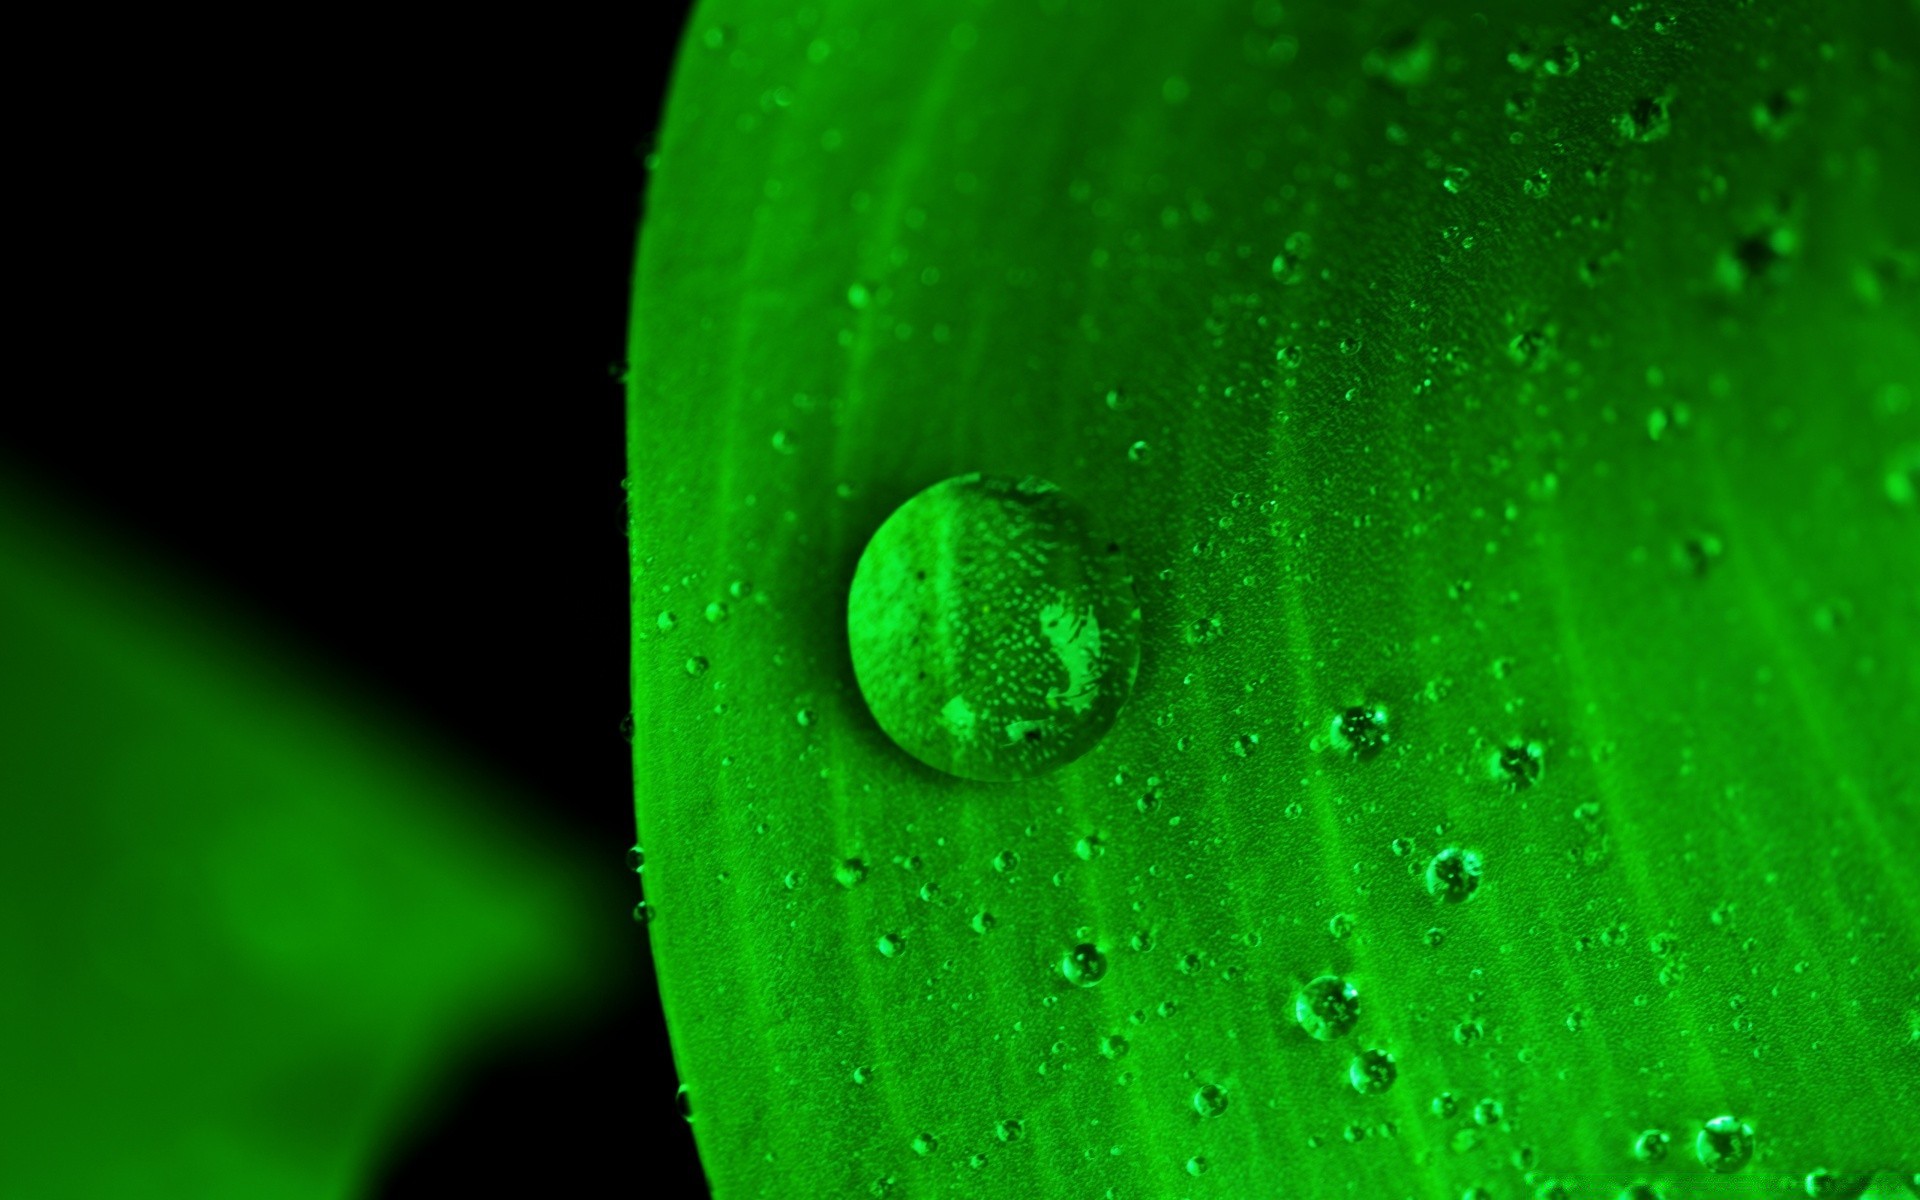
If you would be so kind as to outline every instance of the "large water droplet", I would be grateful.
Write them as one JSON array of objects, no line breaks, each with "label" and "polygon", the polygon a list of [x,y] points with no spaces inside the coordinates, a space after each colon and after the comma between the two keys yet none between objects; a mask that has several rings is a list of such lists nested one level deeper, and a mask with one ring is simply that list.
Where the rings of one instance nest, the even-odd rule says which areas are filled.
[{"label": "large water droplet", "polygon": [[1295,998],[1295,1018],[1309,1036],[1321,1041],[1335,1040],[1349,1032],[1357,1021],[1360,1011],[1359,993],[1351,984],[1338,976],[1324,975],[1314,979],[1304,986]]},{"label": "large water droplet", "polygon": [[849,596],[848,629],[854,672],[876,722],[904,750],[929,766],[965,778],[1001,781],[1027,779],[1055,769],[1088,752],[1111,728],[1134,683],[1139,651],[1139,612],[1126,562],[1118,547],[1098,535],[1087,512],[1048,483],[973,474],[943,481],[909,499],[882,524],[859,559]]},{"label": "large water droplet", "polygon": [[1730,1115],[1721,1115],[1707,1121],[1696,1136],[1695,1151],[1701,1163],[1716,1173],[1731,1173],[1745,1166],[1753,1154],[1755,1137],[1751,1126]]}]

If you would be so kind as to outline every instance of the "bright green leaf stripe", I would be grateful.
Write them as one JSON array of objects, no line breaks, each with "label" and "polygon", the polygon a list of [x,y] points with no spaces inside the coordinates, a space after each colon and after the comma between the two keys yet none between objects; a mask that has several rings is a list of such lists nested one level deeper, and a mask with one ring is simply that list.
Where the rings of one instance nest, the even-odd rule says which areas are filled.
[{"label": "bright green leaf stripe", "polygon": [[[1915,1168],[1910,1112],[1920,1108],[1920,781],[1920,518],[1911,501],[1920,357],[1920,34],[1910,7],[1500,6],[1433,16],[1416,6],[716,5],[697,13],[679,66],[643,229],[631,350],[636,766],[655,959],[704,1160],[718,1196],[1459,1196],[1613,1192],[1638,1178],[1706,1186],[1691,1141],[1703,1120],[1732,1112],[1759,1131],[1749,1185]],[[1096,751],[1044,780],[999,786],[937,776],[891,745],[866,712],[847,659],[845,592],[866,537],[908,496],[966,471],[1045,476],[1091,508],[1127,546],[1145,614],[1139,682],[1119,723]],[[1295,989],[1327,971],[1356,984],[1364,1012],[1349,1038],[1319,1044],[1293,1023]],[[1464,905],[1436,905],[1421,872],[1449,844],[1484,856],[1484,884]],[[1345,708],[1384,704],[1392,740],[1373,759],[1348,759],[1324,735]],[[1359,1095],[1346,1066],[1362,1047],[1391,1051],[1400,1075],[1384,1095]],[[1112,962],[1098,987],[1071,987],[1059,957],[1089,940]],[[1532,743],[1544,756],[1535,786],[1513,789],[1494,765],[1503,747]],[[1668,1162],[1636,1162],[1633,1136],[1655,1126],[1674,1135]],[[1203,1084],[1226,1089],[1226,1111],[1202,1118],[1191,1101]]]}]

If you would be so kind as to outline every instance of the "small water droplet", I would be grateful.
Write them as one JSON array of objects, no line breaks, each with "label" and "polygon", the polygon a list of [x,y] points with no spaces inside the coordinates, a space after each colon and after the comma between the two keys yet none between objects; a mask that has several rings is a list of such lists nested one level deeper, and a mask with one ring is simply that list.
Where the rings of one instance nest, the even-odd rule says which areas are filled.
[{"label": "small water droplet", "polygon": [[1425,877],[1427,891],[1437,899],[1450,904],[1457,904],[1465,901],[1475,893],[1480,885],[1483,861],[1477,852],[1449,846],[1436,855],[1427,866]]},{"label": "small water droplet", "polygon": [[1061,961],[1061,973],[1070,982],[1081,987],[1091,987],[1100,982],[1108,971],[1107,957],[1092,943],[1080,943],[1065,953]]},{"label": "small water droplet", "polygon": [[1324,975],[1315,978],[1303,987],[1296,996],[1294,1010],[1296,1020],[1308,1035],[1320,1041],[1334,1040],[1350,1032],[1360,1016],[1360,997],[1352,984],[1337,976]]},{"label": "small water droplet", "polygon": [[924,1157],[933,1153],[938,1147],[938,1141],[934,1134],[927,1132],[922,1132],[915,1135],[911,1143],[911,1147],[915,1154]]},{"label": "small water droplet", "polygon": [[1013,872],[1018,866],[1019,858],[1016,852],[1010,850],[1006,850],[996,854],[992,861],[993,870],[1003,874]]},{"label": "small water droplet", "polygon": [[851,1074],[852,1082],[857,1085],[864,1085],[871,1077],[871,1070],[862,1064],[854,1068]]},{"label": "small water droplet", "polygon": [[859,559],[849,597],[848,626],[855,676],[878,725],[904,750],[929,766],[966,778],[1000,781],[1034,778],[1074,760],[1100,742],[1117,718],[1134,684],[1139,648],[1139,611],[1126,561],[1118,546],[1097,534],[1090,515],[1049,483],[975,474],[937,483],[901,505],[877,530]]},{"label": "small water droplet", "polygon": [[718,624],[726,621],[729,615],[728,605],[719,601],[712,601],[705,608],[705,619],[710,623]]},{"label": "small water droplet", "polygon": [[1458,1115],[1459,1105],[1457,1098],[1451,1092],[1442,1092],[1431,1101],[1429,1108],[1434,1115],[1443,1119],[1450,1119]]},{"label": "small water droplet", "polygon": [[639,874],[644,872],[645,860],[644,852],[641,846],[636,844],[628,850],[626,857],[627,870]]},{"label": "small water droplet", "polygon": [[1839,1180],[1832,1172],[1822,1168],[1815,1168],[1805,1175],[1803,1185],[1806,1195],[1814,1200],[1823,1200],[1836,1194],[1839,1186]]},{"label": "small water droplet", "polygon": [[1349,1065],[1348,1078],[1355,1090],[1363,1094],[1379,1094],[1388,1091],[1397,1079],[1398,1071],[1393,1055],[1378,1049],[1367,1049],[1354,1056]]},{"label": "small water droplet", "polygon": [[890,958],[897,957],[905,952],[905,942],[902,935],[896,932],[887,932],[880,935],[876,940],[876,949],[884,956]]},{"label": "small water droplet", "polygon": [[1216,1117],[1225,1112],[1228,1106],[1228,1097],[1226,1092],[1218,1086],[1210,1083],[1202,1086],[1191,1097],[1192,1108],[1203,1118]]},{"label": "small water droplet", "polygon": [[1205,1156],[1195,1155],[1186,1161],[1185,1168],[1190,1176],[1198,1177],[1205,1174],[1210,1168],[1209,1160]]},{"label": "small water droplet", "polygon": [[1637,97],[1616,120],[1615,125],[1621,137],[1630,142],[1647,143],[1662,139],[1672,131],[1668,97]]},{"label": "small water droplet", "polygon": [[1330,935],[1337,940],[1346,939],[1352,932],[1356,922],[1354,914],[1342,912],[1334,915],[1329,921],[1328,926]]},{"label": "small water droplet", "polygon": [[647,925],[656,917],[656,909],[643,899],[633,905],[632,914],[632,920],[639,925]]},{"label": "small water droplet", "polygon": [[662,632],[668,632],[676,627],[678,619],[675,613],[662,610],[656,618],[656,626]]},{"label": "small water droplet", "polygon": [[844,888],[853,888],[865,880],[867,873],[867,867],[863,860],[856,858],[847,858],[835,867],[834,874],[836,881]]},{"label": "small water droplet", "polygon": [[1537,742],[1524,742],[1515,741],[1501,748],[1492,760],[1492,769],[1495,777],[1506,783],[1509,788],[1516,791],[1530,787],[1541,777],[1544,764],[1544,748]]},{"label": "small water droplet", "polygon": [[686,1084],[680,1084],[677,1089],[675,1099],[676,1110],[683,1119],[690,1123],[694,1121],[694,1111],[690,1093],[690,1087]]},{"label": "small water droplet", "polygon": [[1484,1098],[1475,1105],[1473,1112],[1473,1119],[1480,1127],[1495,1127],[1501,1124],[1504,1118],[1504,1109],[1502,1104],[1497,1098]]},{"label": "small water droplet", "polygon": [[1747,1164],[1753,1154],[1755,1137],[1750,1125],[1730,1115],[1723,1115],[1712,1118],[1704,1124],[1695,1139],[1695,1153],[1702,1165],[1717,1173],[1731,1173],[1739,1170]]},{"label": "small water droplet", "polygon": [[686,659],[685,668],[688,675],[695,677],[703,675],[709,668],[709,660],[703,656],[693,656]]},{"label": "small water droplet", "polygon": [[1669,1152],[1671,1137],[1665,1130],[1654,1128],[1643,1131],[1636,1137],[1633,1147],[1633,1155],[1640,1161],[1648,1163],[1657,1163],[1665,1160]]},{"label": "small water droplet", "polygon": [[1100,1042],[1100,1053],[1112,1061],[1125,1057],[1130,1049],[1130,1043],[1123,1035],[1113,1034],[1102,1038]]},{"label": "small water droplet", "polygon": [[1337,749],[1360,758],[1369,757],[1379,752],[1389,741],[1388,714],[1384,706],[1377,704],[1351,706],[1334,718],[1328,732],[1328,742]]},{"label": "small water droplet", "polygon": [[1002,1143],[1010,1143],[1020,1140],[1025,1133],[1021,1121],[1014,1119],[1007,1119],[999,1122],[995,1129],[996,1136]]},{"label": "small water droplet", "polygon": [[1136,440],[1127,448],[1127,458],[1133,463],[1145,463],[1151,456],[1151,446],[1144,440]]}]

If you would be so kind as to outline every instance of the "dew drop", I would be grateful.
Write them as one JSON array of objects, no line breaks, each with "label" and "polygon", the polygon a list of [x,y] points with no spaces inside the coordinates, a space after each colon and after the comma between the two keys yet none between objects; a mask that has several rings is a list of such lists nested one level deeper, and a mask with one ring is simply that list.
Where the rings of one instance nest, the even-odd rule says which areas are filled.
[{"label": "dew drop", "polygon": [[1219,1085],[1207,1084],[1199,1088],[1191,1098],[1192,1108],[1203,1118],[1216,1117],[1225,1112],[1228,1106],[1228,1095]]},{"label": "dew drop", "polygon": [[683,1119],[690,1123],[694,1121],[694,1112],[689,1085],[682,1084],[677,1087],[675,1099],[676,1110]]},{"label": "dew drop", "polygon": [[1695,1139],[1695,1153],[1702,1165],[1717,1173],[1730,1173],[1741,1170],[1753,1155],[1755,1137],[1751,1126],[1730,1115],[1722,1115],[1711,1119],[1704,1124]]},{"label": "dew drop", "polygon": [[1099,1046],[1101,1054],[1112,1061],[1126,1056],[1130,1050],[1130,1043],[1123,1035],[1113,1034],[1102,1038]]},{"label": "dew drop", "polygon": [[995,1131],[997,1139],[1005,1144],[1020,1140],[1024,1134],[1024,1130],[1020,1121],[1015,1119],[1001,1120],[996,1126]]},{"label": "dew drop", "polygon": [[1633,1147],[1633,1154],[1639,1161],[1647,1163],[1656,1163],[1664,1161],[1668,1155],[1671,1141],[1670,1135],[1664,1130],[1656,1128],[1643,1131],[1636,1137]]},{"label": "dew drop", "polygon": [[1107,957],[1092,943],[1080,943],[1064,954],[1061,960],[1061,972],[1069,982],[1081,987],[1091,987],[1099,983],[1108,971]]},{"label": "dew drop", "polygon": [[871,1070],[862,1064],[854,1068],[851,1074],[852,1082],[857,1085],[864,1085],[871,1077]]},{"label": "dew drop", "polygon": [[1833,1173],[1823,1168],[1815,1168],[1807,1173],[1802,1183],[1807,1196],[1816,1200],[1823,1200],[1836,1194],[1839,1181]]},{"label": "dew drop", "polygon": [[644,872],[645,858],[643,848],[637,844],[629,849],[626,856],[626,862],[628,870],[634,873],[639,874]]},{"label": "dew drop", "polygon": [[1091,750],[1112,726],[1132,687],[1138,660],[1139,613],[1125,559],[1117,546],[1098,535],[1088,512],[1049,483],[974,474],[943,481],[905,501],[876,531],[859,560],[849,597],[848,628],[855,676],[878,725],[901,747],[925,764],[961,777],[1000,781],[1027,779],[1055,769]]},{"label": "dew drop", "polygon": [[631,917],[635,924],[644,926],[652,922],[656,915],[656,909],[643,899],[633,906]]},{"label": "dew drop", "polygon": [[1377,704],[1351,706],[1333,719],[1327,739],[1335,748],[1357,757],[1366,758],[1378,753],[1388,743],[1387,711],[1384,706]]},{"label": "dew drop", "polygon": [[1544,762],[1544,748],[1537,742],[1520,742],[1516,741],[1502,748],[1493,758],[1493,774],[1514,790],[1521,790],[1532,786],[1542,774]]},{"label": "dew drop", "polygon": [[1308,1035],[1319,1041],[1332,1041],[1350,1032],[1361,1014],[1359,994],[1352,984],[1337,976],[1324,975],[1311,980],[1295,997],[1294,1012],[1296,1020]]},{"label": "dew drop", "polygon": [[1357,919],[1352,913],[1337,913],[1329,920],[1328,927],[1330,935],[1337,940],[1343,940],[1352,933]]},{"label": "dew drop", "polygon": [[893,958],[903,954],[905,950],[905,942],[903,936],[896,932],[887,932],[879,936],[876,940],[876,948],[883,957]]},{"label": "dew drop", "polygon": [[1205,1174],[1211,1168],[1207,1157],[1196,1155],[1186,1161],[1185,1168],[1190,1176],[1198,1177]]},{"label": "dew drop", "polygon": [[1504,1120],[1504,1109],[1501,1102],[1494,1098],[1484,1098],[1476,1104],[1472,1115],[1476,1124],[1483,1127],[1496,1127]]},{"label": "dew drop", "polygon": [[1458,1099],[1451,1092],[1442,1092],[1430,1102],[1430,1111],[1437,1117],[1444,1119],[1450,1119],[1458,1115],[1459,1109]]},{"label": "dew drop", "polygon": [[1437,899],[1450,904],[1459,904],[1472,896],[1480,885],[1482,873],[1482,860],[1477,852],[1449,846],[1436,855],[1427,866],[1425,877],[1427,891]]},{"label": "dew drop", "polygon": [[844,888],[852,889],[864,881],[867,875],[867,867],[863,860],[856,858],[847,858],[835,867],[834,874],[836,881]]},{"label": "dew drop", "polygon": [[1672,129],[1667,97],[1639,97],[1615,121],[1616,129],[1624,140],[1641,143],[1657,141],[1667,136]]},{"label": "dew drop", "polygon": [[912,1150],[918,1155],[924,1157],[933,1153],[938,1148],[938,1140],[931,1132],[922,1132],[915,1135],[911,1143]]},{"label": "dew drop", "polygon": [[1377,1049],[1367,1049],[1354,1056],[1349,1065],[1348,1078],[1355,1090],[1363,1094],[1379,1094],[1388,1091],[1397,1079],[1398,1069],[1393,1056],[1385,1051]]},{"label": "dew drop", "polygon": [[685,668],[688,675],[697,677],[706,673],[710,665],[708,659],[703,656],[693,656],[686,659]]}]

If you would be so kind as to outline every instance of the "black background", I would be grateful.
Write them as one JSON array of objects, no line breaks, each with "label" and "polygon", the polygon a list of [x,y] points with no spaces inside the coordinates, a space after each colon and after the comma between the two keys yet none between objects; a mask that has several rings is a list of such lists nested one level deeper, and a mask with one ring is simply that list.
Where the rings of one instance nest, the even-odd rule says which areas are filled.
[{"label": "black background", "polygon": [[185,27],[175,15],[164,28],[29,39],[55,79],[17,119],[36,165],[16,180],[38,212],[15,227],[14,252],[46,256],[32,288],[35,352],[53,359],[0,408],[0,450],[86,509],[248,605],[309,648],[405,704],[454,746],[605,853],[609,920],[627,926],[622,994],[605,1019],[551,1044],[500,1053],[460,1080],[434,1118],[396,1151],[376,1195],[706,1195],[687,1126],[674,1112],[675,1079],[645,940],[625,912],[638,891],[622,860],[633,839],[630,752],[619,731],[629,701],[622,394],[608,368],[623,356],[633,247],[649,148],[686,5],[656,2],[556,17],[459,17],[441,29]]}]

